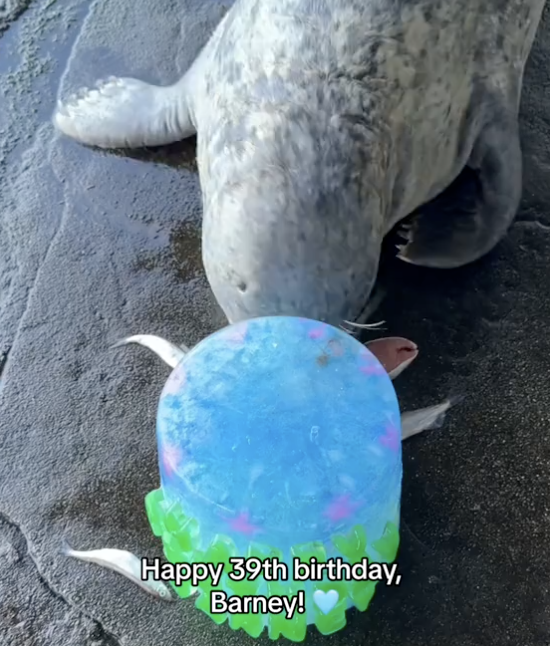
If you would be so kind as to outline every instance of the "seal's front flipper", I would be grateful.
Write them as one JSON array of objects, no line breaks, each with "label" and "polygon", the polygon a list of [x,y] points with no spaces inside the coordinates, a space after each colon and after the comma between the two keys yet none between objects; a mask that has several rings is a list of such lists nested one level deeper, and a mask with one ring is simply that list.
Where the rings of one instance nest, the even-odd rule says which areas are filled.
[{"label": "seal's front flipper", "polygon": [[95,89],[83,89],[68,99],[66,103],[59,102],[53,120],[57,128],[66,135],[84,144],[105,148],[135,148],[168,144],[192,135],[196,132],[190,116],[184,79],[174,85],[166,87],[155,86],[132,78],[118,78],[112,77],[107,80],[98,82]]},{"label": "seal's front flipper", "polygon": [[506,233],[516,214],[521,196],[522,174],[522,162],[516,117],[500,117],[495,114],[493,122],[486,126],[479,136],[467,166],[453,184],[439,196],[419,209],[409,226],[402,227],[400,234],[408,241],[399,250],[398,257],[407,262],[418,265],[437,268],[455,268],[477,260],[493,249]]},{"label": "seal's front flipper", "polygon": [[435,405],[401,414],[401,440],[405,440],[412,436],[434,428],[441,428],[448,410],[463,400],[464,396],[457,396],[455,397],[450,397],[440,404]]}]

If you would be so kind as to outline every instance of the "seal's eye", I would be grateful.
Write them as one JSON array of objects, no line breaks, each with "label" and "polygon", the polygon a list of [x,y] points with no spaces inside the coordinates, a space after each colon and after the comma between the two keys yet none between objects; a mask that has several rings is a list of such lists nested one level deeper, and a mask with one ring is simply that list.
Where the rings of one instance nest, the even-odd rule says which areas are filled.
[{"label": "seal's eye", "polygon": [[242,281],[242,280],[238,282],[237,287],[241,293],[242,293],[246,292],[247,288],[246,282]]}]

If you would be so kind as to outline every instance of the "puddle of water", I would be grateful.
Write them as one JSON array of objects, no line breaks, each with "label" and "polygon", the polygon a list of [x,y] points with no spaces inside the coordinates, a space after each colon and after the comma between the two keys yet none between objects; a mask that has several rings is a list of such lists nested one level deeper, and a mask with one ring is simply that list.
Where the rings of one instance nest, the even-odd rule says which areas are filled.
[{"label": "puddle of water", "polygon": [[66,138],[61,138],[55,145],[51,160],[56,174],[62,182],[66,182],[66,199],[71,205],[71,211],[79,221],[95,221],[101,229],[110,231],[109,235],[131,241],[133,261],[131,265],[135,272],[168,272],[180,284],[200,278],[204,274],[201,249],[202,207],[198,177],[196,171],[194,142],[185,142],[152,150],[132,151],[104,151],[88,148]]},{"label": "puddle of water", "polygon": [[182,278],[192,276],[196,277],[200,276],[203,272],[201,249],[201,230],[187,223],[183,223],[174,228],[170,235],[170,247],[176,266],[178,275]]},{"label": "puddle of water", "polygon": [[174,226],[168,235],[168,246],[160,245],[162,249],[157,252],[142,253],[137,258],[134,267],[138,270],[154,271],[160,268],[166,269],[167,263],[178,279],[184,282],[199,278],[204,274],[202,262],[201,247],[201,229],[199,224],[191,222],[184,222]]}]

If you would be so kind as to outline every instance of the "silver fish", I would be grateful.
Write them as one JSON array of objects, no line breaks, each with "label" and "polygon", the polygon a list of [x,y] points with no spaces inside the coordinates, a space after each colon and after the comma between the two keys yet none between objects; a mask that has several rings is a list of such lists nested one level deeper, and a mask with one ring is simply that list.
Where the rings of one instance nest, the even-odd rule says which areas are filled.
[{"label": "silver fish", "polygon": [[171,601],[175,600],[168,586],[161,581],[155,580],[150,577],[146,580],[142,580],[141,575],[141,559],[129,552],[121,550],[108,548],[86,551],[77,551],[72,549],[65,540],[63,546],[62,551],[64,555],[86,562],[93,563],[112,570],[124,576],[133,582],[139,585],[142,589],[155,596],[164,600]]},{"label": "silver fish", "polygon": [[384,337],[366,343],[365,345],[377,358],[387,372],[392,380],[402,373],[416,358],[419,353],[418,346],[413,342],[408,339],[401,337]]},{"label": "silver fish", "polygon": [[158,355],[170,368],[175,368],[189,350],[185,345],[177,346],[166,340],[154,335],[139,334],[125,338],[115,343],[111,348],[116,348],[130,343],[134,343],[146,347]]},{"label": "silver fish", "polygon": [[402,441],[425,430],[440,428],[444,422],[446,414],[450,407],[463,400],[463,396],[457,396],[449,398],[440,404],[408,412],[402,413],[401,417],[402,437]]}]

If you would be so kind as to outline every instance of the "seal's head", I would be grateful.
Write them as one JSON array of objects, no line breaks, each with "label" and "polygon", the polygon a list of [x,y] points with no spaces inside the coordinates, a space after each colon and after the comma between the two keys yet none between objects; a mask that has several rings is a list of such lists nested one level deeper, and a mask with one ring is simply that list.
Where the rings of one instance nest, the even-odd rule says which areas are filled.
[{"label": "seal's head", "polygon": [[376,278],[383,235],[381,199],[370,175],[357,169],[369,168],[363,140],[333,116],[323,127],[310,118],[270,116],[270,122],[263,120],[264,134],[236,155],[236,145],[226,145],[210,169],[210,177],[216,177],[216,190],[205,196],[203,223],[203,260],[207,276],[216,299],[231,323],[250,318],[279,315],[307,317],[334,325],[357,320],[364,309]]}]

